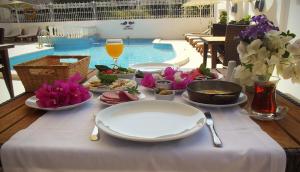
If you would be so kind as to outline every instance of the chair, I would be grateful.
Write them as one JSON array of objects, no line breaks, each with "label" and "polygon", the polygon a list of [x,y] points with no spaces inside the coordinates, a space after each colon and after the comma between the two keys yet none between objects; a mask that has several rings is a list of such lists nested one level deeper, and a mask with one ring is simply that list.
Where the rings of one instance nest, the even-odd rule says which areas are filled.
[{"label": "chair", "polygon": [[240,32],[248,27],[248,25],[228,25],[226,30],[225,41],[225,54],[224,59],[220,59],[222,62],[224,67],[228,65],[228,61],[233,60],[237,62],[237,64],[240,64],[239,55],[237,51],[237,47],[239,43],[239,41],[238,37]]},{"label": "chair", "polygon": [[[216,23],[218,24],[213,24],[212,35],[215,36],[225,36],[227,27],[227,24],[222,24]],[[224,45],[218,45],[217,48],[217,52],[218,52],[220,56],[219,58],[223,59],[225,54],[224,49]]]},{"label": "chair", "polygon": [[0,28],[0,44],[3,44],[4,42],[4,28]]},{"label": "chair", "polygon": [[[221,24],[215,23],[217,24],[213,24],[211,31],[212,36],[225,36],[226,30],[227,25],[225,24]],[[202,42],[203,41],[198,41],[200,42],[197,42],[193,45],[195,46],[197,51],[200,52],[201,55],[203,55],[203,52],[204,46]],[[218,46],[218,51],[219,53],[224,55],[224,46]],[[211,48],[212,47],[209,47],[209,53]]]},{"label": "chair", "polygon": [[4,35],[4,39],[11,39],[16,40],[16,38],[22,34],[22,29],[18,28],[13,28],[15,29],[10,30],[7,35]]},{"label": "chair", "polygon": [[24,29],[24,34],[17,37],[21,40],[25,39],[29,39],[33,40],[38,38],[37,37],[39,31],[39,27],[30,27],[32,28],[28,28]]},{"label": "chair", "polygon": [[213,36],[225,36],[226,32],[227,25],[225,24],[213,24],[212,30],[211,31]]},{"label": "chair", "polygon": [[2,73],[3,77],[4,80],[9,92],[11,98],[15,97],[14,96],[14,94],[12,80],[10,68],[8,53],[7,48],[12,48],[13,46],[14,45],[10,45],[4,44],[3,46],[4,36],[4,29],[2,28],[0,28],[0,72]]}]

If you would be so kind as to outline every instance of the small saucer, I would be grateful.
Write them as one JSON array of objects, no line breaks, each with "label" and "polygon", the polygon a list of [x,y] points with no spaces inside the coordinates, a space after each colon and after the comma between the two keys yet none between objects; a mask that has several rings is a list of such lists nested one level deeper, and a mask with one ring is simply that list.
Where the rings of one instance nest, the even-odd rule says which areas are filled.
[{"label": "small saucer", "polygon": [[288,107],[284,106],[278,106],[275,113],[270,113],[266,114],[253,111],[251,111],[251,117],[258,120],[268,121],[275,120],[279,120],[284,118],[288,111]]}]

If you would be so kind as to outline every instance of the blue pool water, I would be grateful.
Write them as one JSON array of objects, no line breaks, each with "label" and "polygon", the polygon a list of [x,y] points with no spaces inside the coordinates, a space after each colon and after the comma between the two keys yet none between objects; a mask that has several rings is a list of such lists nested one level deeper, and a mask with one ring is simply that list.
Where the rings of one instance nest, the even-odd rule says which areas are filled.
[{"label": "blue pool water", "polygon": [[[56,43],[54,49],[45,50],[33,53],[16,56],[10,59],[11,66],[31,60],[39,58],[48,55],[87,55],[91,56],[91,59],[89,67],[94,69],[96,64],[111,65],[114,63],[113,61],[106,52],[104,45],[105,44],[104,40],[99,40],[95,42],[91,42],[88,40],[83,40],[75,39],[77,40],[64,39]],[[125,47],[123,52],[121,56],[118,61],[118,65],[125,67],[140,63],[153,62],[163,62],[171,59],[175,57],[175,53],[171,44],[152,44],[153,39],[132,39],[124,41]]]}]

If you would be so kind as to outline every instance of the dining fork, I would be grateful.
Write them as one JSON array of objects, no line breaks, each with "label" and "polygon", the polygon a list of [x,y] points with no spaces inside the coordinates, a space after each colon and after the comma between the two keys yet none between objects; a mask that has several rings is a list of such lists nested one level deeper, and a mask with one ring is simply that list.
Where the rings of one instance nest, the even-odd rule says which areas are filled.
[{"label": "dining fork", "polygon": [[[92,132],[90,136],[90,140],[92,141],[96,141],[100,139],[99,132],[99,127],[98,129],[97,125],[95,125]],[[93,119],[95,120],[96,116],[95,112],[93,115]]]},{"label": "dining fork", "polygon": [[210,112],[206,112],[204,113],[207,119],[206,118],[206,123],[210,130],[212,134],[213,142],[216,147],[222,147],[222,143],[216,132],[214,128],[214,123]]},{"label": "dining fork", "polygon": [[99,138],[99,130],[97,126],[95,125],[92,132],[90,136],[90,140],[92,141],[96,141],[99,140],[100,136]]}]

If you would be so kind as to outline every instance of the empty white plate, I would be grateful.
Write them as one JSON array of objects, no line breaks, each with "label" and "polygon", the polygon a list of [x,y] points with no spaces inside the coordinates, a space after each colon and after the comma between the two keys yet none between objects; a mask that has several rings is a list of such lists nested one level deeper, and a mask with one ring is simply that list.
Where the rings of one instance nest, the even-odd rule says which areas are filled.
[{"label": "empty white plate", "polygon": [[136,64],[129,67],[132,68],[136,70],[139,70],[143,72],[148,72],[152,73],[159,72],[163,71],[166,67],[176,67],[172,64],[166,63],[143,63],[139,64]]},{"label": "empty white plate", "polygon": [[96,124],[101,130],[110,135],[115,137],[134,141],[149,142],[157,142],[173,140],[184,138],[195,133],[204,126],[206,119],[203,113],[198,109],[189,105],[170,101],[158,100],[146,100],[144,101],[139,101],[124,103],[109,107],[99,112],[96,117]]}]

